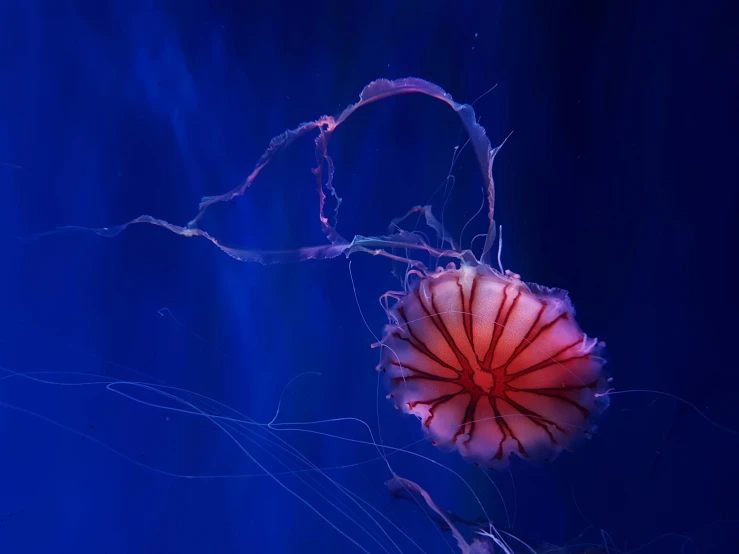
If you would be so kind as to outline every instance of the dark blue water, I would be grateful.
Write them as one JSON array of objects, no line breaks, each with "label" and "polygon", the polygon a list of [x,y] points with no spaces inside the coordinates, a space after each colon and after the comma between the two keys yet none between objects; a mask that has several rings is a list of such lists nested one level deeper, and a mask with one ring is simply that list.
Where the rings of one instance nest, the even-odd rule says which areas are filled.
[{"label": "dark blue water", "polygon": [[[589,552],[736,553],[739,436],[710,422],[738,430],[736,344],[737,125],[736,28],[729,5],[679,10],[672,4],[467,2],[455,8],[444,2],[367,4],[278,2],[49,2],[28,0],[0,7],[0,553],[457,552],[453,539],[414,502],[394,498],[383,485],[392,475],[372,441],[414,452],[390,455],[392,469],[426,488],[442,507],[472,521],[484,516],[473,490],[494,522],[535,547],[548,543],[584,553],[575,543],[600,544]],[[503,262],[526,280],[570,290],[583,330],[606,341],[614,388],[658,391],[615,394],[595,437],[546,467],[514,461],[509,471],[486,474],[423,441],[418,421],[393,409],[374,369],[380,353],[370,347],[387,319],[376,299],[400,285],[389,261],[360,254],[335,260],[271,266],[236,262],[202,239],[179,237],[154,226],[133,226],[113,239],[77,231],[32,238],[61,226],[106,227],[146,213],[182,225],[196,214],[199,198],[228,191],[249,174],[271,137],[303,121],[341,111],[372,79],[410,76],[437,82],[460,102],[471,102],[497,84],[473,106],[495,145],[513,133],[495,160],[496,220],[504,226]],[[431,197],[455,236],[482,203],[480,173],[468,148],[461,154],[445,186],[454,152],[467,138],[452,110],[431,98],[407,94],[365,107],[335,133],[331,145],[340,196],[339,229],[345,236],[383,234],[391,220]],[[211,208],[201,226],[225,241],[259,249],[286,249],[325,243],[318,220],[312,141],[306,137],[274,160],[243,198]],[[267,430],[274,417],[277,422],[355,419]],[[114,380],[179,387],[155,390],[134,384],[105,387]],[[465,231],[466,242],[486,227],[480,216]],[[231,418],[215,420],[192,414],[199,409]]]}]

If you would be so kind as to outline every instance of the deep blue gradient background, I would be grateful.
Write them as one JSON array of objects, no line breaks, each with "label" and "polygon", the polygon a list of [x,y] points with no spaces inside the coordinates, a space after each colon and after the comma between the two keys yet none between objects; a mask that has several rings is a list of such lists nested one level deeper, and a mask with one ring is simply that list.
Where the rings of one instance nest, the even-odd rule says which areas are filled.
[{"label": "deep blue gradient background", "polygon": [[[0,369],[0,553],[360,552],[295,498],[260,472],[244,452],[207,421],[134,402],[68,372],[167,383],[214,398],[261,422],[272,420],[284,387],[300,372],[321,372],[295,380],[282,398],[282,421],[354,417],[382,430],[383,443],[401,448],[422,437],[417,421],[394,411],[374,370],[378,356],[354,298],[346,259],[267,267],[235,262],[207,243],[148,226],[134,227],[112,240],[80,232],[28,239],[34,234],[67,225],[105,227],[147,213],[182,225],[194,215],[199,197],[227,191],[247,175],[272,136],[324,113],[339,113],[374,78],[422,77],[437,83],[465,103],[498,86],[474,105],[494,144],[514,132],[496,159],[497,219],[505,228],[504,263],[528,280],[569,289],[584,330],[608,341],[609,368],[619,390],[654,389],[682,397],[725,426],[737,429],[736,299],[737,205],[736,24],[728,4],[682,10],[671,2],[468,2],[453,8],[446,2],[381,2],[374,5],[283,2],[51,2],[24,0],[0,4],[0,366],[15,372],[55,371],[44,378],[64,385],[28,381]],[[535,545],[547,541],[562,545],[590,526],[589,541],[608,533],[610,551],[736,553],[739,437],[718,429],[675,400],[654,393],[616,395],[596,437],[548,467],[514,463],[510,473],[493,474],[518,535]],[[360,110],[335,134],[332,145],[342,206],[340,228],[344,235],[383,233],[391,219],[429,198],[448,173],[454,147],[465,140],[454,114],[439,102],[415,95],[380,102]],[[287,248],[321,243],[312,175],[312,142],[306,138],[275,160],[244,198],[210,211],[203,226],[219,237],[254,248]],[[372,447],[311,433],[279,433],[321,467],[348,465],[327,473],[394,521],[428,552],[452,552],[451,542],[414,504],[393,499],[382,484],[390,475]],[[441,467],[410,456],[396,455],[393,468],[427,488],[442,506],[472,519],[482,516],[462,482]],[[388,261],[358,256],[351,261],[358,301],[373,333],[380,333],[385,318],[376,298],[398,285]],[[456,234],[480,204],[479,174],[468,151],[455,167],[456,185],[445,212],[447,226]],[[423,442],[411,448],[464,475],[497,523],[507,526],[503,505],[484,474]],[[372,553],[383,550],[291,474],[281,478]],[[366,441],[361,425],[347,422],[319,430]],[[402,552],[418,551],[394,533]]]}]

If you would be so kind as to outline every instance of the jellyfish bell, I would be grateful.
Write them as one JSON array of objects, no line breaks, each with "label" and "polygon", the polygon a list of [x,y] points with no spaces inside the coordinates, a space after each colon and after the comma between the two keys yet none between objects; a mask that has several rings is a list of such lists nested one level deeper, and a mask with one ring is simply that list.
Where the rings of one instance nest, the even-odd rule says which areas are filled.
[{"label": "jellyfish bell", "polygon": [[532,460],[552,460],[578,438],[589,434],[597,418],[608,406],[602,354],[604,342],[586,337],[574,319],[574,309],[566,291],[525,283],[513,272],[502,273],[484,264],[451,266],[426,273],[417,272],[418,277],[409,290],[392,296],[393,304],[387,308],[389,321],[382,340],[382,358],[378,368],[389,376],[390,397],[398,408],[419,418],[425,431],[437,446],[457,449],[465,459],[483,467],[503,467],[512,454]]}]

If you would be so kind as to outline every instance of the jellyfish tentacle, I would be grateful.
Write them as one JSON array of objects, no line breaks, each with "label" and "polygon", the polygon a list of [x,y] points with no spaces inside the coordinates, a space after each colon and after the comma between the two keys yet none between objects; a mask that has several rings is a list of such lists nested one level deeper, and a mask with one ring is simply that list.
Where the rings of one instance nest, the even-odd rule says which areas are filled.
[{"label": "jellyfish tentacle", "polygon": [[[53,233],[84,230],[108,237],[115,236],[133,224],[145,223],[158,226],[184,237],[203,237],[230,256],[238,260],[267,264],[314,259],[326,259],[358,251],[381,254],[372,250],[368,243],[373,243],[380,249],[397,247],[424,250],[434,255],[459,259],[475,265],[478,261],[468,250],[462,251],[452,240],[448,241],[451,249],[435,249],[425,244],[416,244],[407,236],[413,233],[404,232],[384,237],[356,237],[349,241],[336,230],[339,208],[342,202],[334,185],[335,170],[333,161],[328,152],[328,143],[335,129],[361,107],[384,98],[409,93],[418,93],[443,101],[457,113],[469,135],[469,140],[482,173],[488,206],[489,226],[480,260],[487,260],[495,238],[494,208],[495,194],[492,173],[493,160],[500,146],[493,149],[484,128],[479,124],[472,105],[456,103],[451,95],[438,86],[422,79],[410,77],[394,80],[379,79],[368,84],[359,95],[359,100],[345,108],[337,117],[325,115],[315,120],[302,123],[293,129],[289,129],[272,139],[252,171],[239,185],[220,195],[202,197],[197,214],[182,227],[145,214],[115,227],[93,228],[70,226],[56,229]],[[218,203],[231,201],[245,194],[262,171],[278,153],[303,136],[316,131],[315,156],[317,164],[313,170],[319,199],[318,208],[321,229],[329,241],[329,245],[308,247],[290,251],[267,251],[226,245],[199,227],[209,207]],[[445,238],[450,237],[428,208],[418,207],[426,217],[427,223]],[[325,215],[325,207],[328,194],[336,200],[332,221]],[[52,233],[39,233],[30,238],[38,238]]]}]

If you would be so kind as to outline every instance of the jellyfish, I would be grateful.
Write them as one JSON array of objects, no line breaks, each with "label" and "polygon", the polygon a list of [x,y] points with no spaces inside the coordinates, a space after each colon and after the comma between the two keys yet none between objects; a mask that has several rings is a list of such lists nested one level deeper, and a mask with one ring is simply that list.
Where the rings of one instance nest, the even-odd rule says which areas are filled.
[{"label": "jellyfish", "polygon": [[[101,235],[114,236],[133,223],[151,223],[183,236],[204,238],[237,260],[264,263],[327,259],[362,252],[407,264],[403,290],[387,293],[381,298],[390,321],[377,345],[383,350],[378,368],[389,376],[390,398],[400,410],[419,417],[422,427],[436,445],[457,449],[465,459],[483,467],[504,467],[512,455],[533,460],[552,460],[563,450],[570,449],[578,438],[590,436],[598,417],[608,407],[603,352],[604,343],[583,333],[575,320],[575,311],[566,291],[526,282],[500,264],[501,241],[494,218],[495,192],[492,170],[498,147],[493,148],[471,105],[457,103],[441,87],[416,77],[391,81],[380,79],[365,86],[358,101],[335,117],[325,115],[274,137],[246,181],[223,195],[202,198],[197,215],[183,227],[145,215],[117,227],[94,230]],[[334,183],[334,165],[327,148],[334,131],[358,108],[385,97],[415,92],[441,100],[459,114],[483,177],[487,210],[488,228],[480,256],[458,245],[434,216],[430,206],[416,206],[408,212],[421,214],[440,239],[435,247],[420,234],[401,228],[402,217],[394,222],[390,235],[366,237],[359,235],[350,240],[338,233],[336,217],[328,218],[325,202],[330,195],[336,202],[337,214],[341,201]],[[263,251],[227,245],[198,226],[209,206],[242,196],[275,154],[309,132],[317,132],[315,151],[317,165],[313,170],[317,188],[319,224],[329,243],[286,251]],[[445,267],[429,268],[411,252],[424,252],[436,260],[452,259]],[[498,238],[498,270],[491,265],[491,252]]]},{"label": "jellyfish", "polygon": [[[222,195],[203,198],[193,219],[182,226],[145,214],[119,226],[87,230],[109,238],[118,235],[130,225],[144,223],[161,227],[182,237],[204,239],[237,261],[266,264],[351,257],[361,253],[390,260],[405,267],[400,290],[386,292],[379,298],[389,321],[374,344],[380,359],[377,369],[386,377],[390,402],[401,411],[419,418],[421,431],[438,447],[458,452],[464,460],[485,468],[499,469],[515,458],[549,462],[591,434],[609,404],[610,380],[605,373],[604,342],[586,335],[576,321],[574,308],[567,291],[527,282],[501,264],[502,235],[494,218],[495,194],[492,165],[501,146],[493,147],[470,105],[457,103],[441,87],[420,79],[377,80],[364,87],[358,100],[336,116],[325,115],[274,137],[245,181]],[[417,205],[392,223],[386,235],[345,237],[337,227],[342,202],[328,146],[336,129],[359,108],[383,98],[410,93],[422,94],[443,102],[459,116],[482,176],[487,223],[483,246],[479,252],[456,241],[427,205]],[[243,197],[278,153],[302,137],[314,133],[316,166],[312,170],[317,197],[317,220],[327,242],[289,250],[259,250],[225,243],[202,227],[204,215],[212,205]],[[516,552],[491,525],[471,541],[453,532],[462,553]],[[451,531],[458,521],[440,508],[421,486],[394,473],[390,488],[414,491]],[[421,216],[437,238],[435,242],[403,222],[412,214]],[[383,452],[404,450],[372,441],[392,472]],[[250,421],[246,424],[225,418],[227,435],[231,424],[265,427]],[[225,416],[204,411],[208,419],[220,420]],[[271,422],[265,426],[271,432],[280,427]],[[299,454],[285,445],[291,457]],[[270,475],[282,485],[280,474]],[[492,258],[497,248],[497,265]],[[307,458],[298,461],[309,466]]]}]

